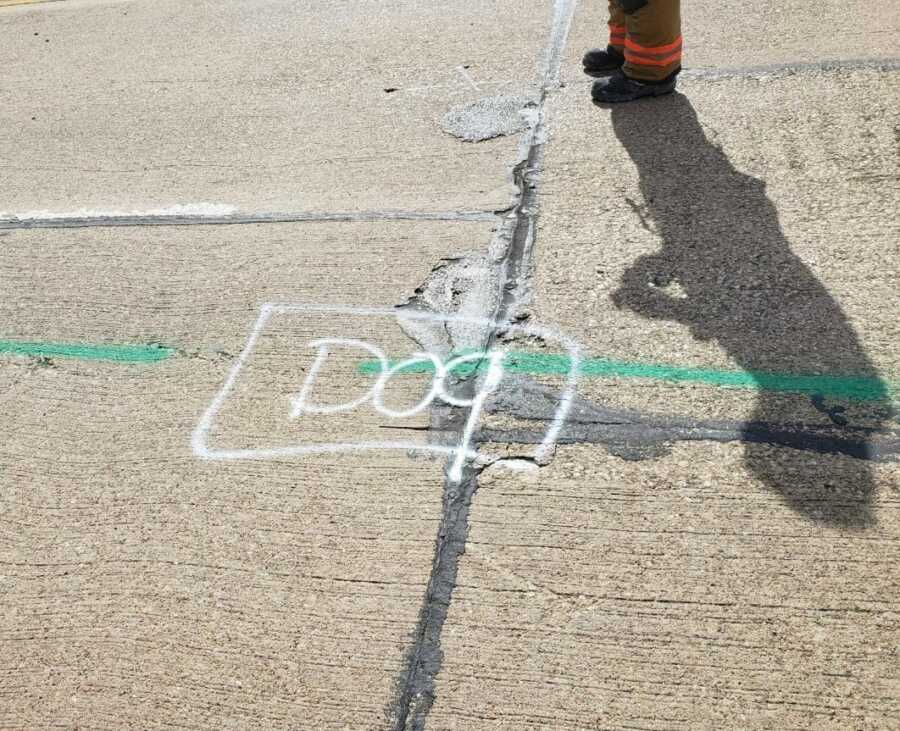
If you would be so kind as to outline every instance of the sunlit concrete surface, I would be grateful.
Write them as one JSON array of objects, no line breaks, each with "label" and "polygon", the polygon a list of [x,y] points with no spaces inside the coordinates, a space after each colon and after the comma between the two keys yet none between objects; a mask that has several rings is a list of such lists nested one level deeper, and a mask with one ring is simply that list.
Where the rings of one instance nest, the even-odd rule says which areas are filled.
[{"label": "sunlit concrete surface", "polygon": [[592,105],[580,54],[605,42],[605,2],[254,0],[247,2],[70,0],[0,6],[0,583],[0,726],[12,728],[373,729],[388,731],[566,729],[885,729],[900,726],[898,322],[898,13],[865,3],[684,4],[685,66],[677,95],[609,109]]}]

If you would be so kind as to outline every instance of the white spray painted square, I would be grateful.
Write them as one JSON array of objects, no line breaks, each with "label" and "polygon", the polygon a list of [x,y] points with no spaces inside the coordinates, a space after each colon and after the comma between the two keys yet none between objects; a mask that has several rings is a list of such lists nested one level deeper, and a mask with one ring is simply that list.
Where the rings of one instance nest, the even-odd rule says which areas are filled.
[{"label": "white spray painted square", "polygon": [[[580,360],[579,344],[551,329],[530,325],[499,325],[487,319],[391,309],[274,303],[263,305],[244,347],[229,372],[224,383],[194,429],[191,445],[196,456],[206,460],[261,460],[366,450],[402,450],[447,455],[450,480],[460,481],[466,463],[481,457],[471,444],[488,396],[504,382],[506,350],[500,345],[487,351],[444,357],[434,352],[397,352],[410,343],[398,326],[398,318],[423,320],[443,326],[472,325],[486,330],[501,329],[509,336],[529,336],[559,345],[567,354],[571,365],[545,436],[532,455],[536,463],[544,463],[552,452],[574,399]],[[467,410],[458,445],[449,445],[411,439],[389,440],[379,438],[391,424],[399,426],[424,413],[436,402]],[[474,390],[465,399],[450,392],[448,377],[468,364],[475,369]],[[396,405],[398,377],[417,372],[422,395],[412,404]],[[368,372],[359,365],[365,363],[375,365]]]}]

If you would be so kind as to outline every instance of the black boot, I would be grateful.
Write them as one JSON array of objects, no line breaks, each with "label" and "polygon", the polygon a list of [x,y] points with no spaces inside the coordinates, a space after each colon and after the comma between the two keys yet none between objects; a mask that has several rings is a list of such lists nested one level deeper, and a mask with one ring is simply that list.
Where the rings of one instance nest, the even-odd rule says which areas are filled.
[{"label": "black boot", "polygon": [[589,75],[594,76],[604,76],[614,72],[624,64],[624,57],[611,46],[607,46],[606,49],[593,49],[588,51],[583,57],[584,72]]},{"label": "black boot", "polygon": [[680,68],[664,79],[657,82],[639,81],[629,78],[620,70],[608,78],[596,81],[592,86],[592,97],[595,103],[614,103],[631,101],[642,97],[653,96],[659,96],[673,92],[676,85],[676,78]]}]

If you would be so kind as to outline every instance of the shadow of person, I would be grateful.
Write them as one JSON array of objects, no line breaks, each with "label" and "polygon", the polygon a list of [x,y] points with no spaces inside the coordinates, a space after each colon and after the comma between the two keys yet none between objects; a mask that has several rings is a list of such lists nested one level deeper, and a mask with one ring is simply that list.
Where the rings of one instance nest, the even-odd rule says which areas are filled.
[{"label": "shadow of person", "polygon": [[[887,401],[887,391],[841,308],[806,265],[792,251],[780,227],[777,210],[766,195],[764,182],[735,170],[722,150],[708,140],[687,97],[678,94],[662,99],[614,106],[611,113],[615,132],[638,169],[648,222],[662,240],[660,252],[640,257],[626,272],[612,297],[615,305],[649,318],[671,320],[687,325],[695,339],[716,341],[740,368],[751,373],[831,374],[859,376],[875,387],[874,402]],[[823,455],[829,448],[785,446],[810,417],[812,406],[831,416],[835,432],[852,430],[842,406],[828,407],[824,396],[780,393],[762,388],[758,393],[754,413],[742,428],[748,469],[800,513],[811,519],[849,528],[863,528],[874,523],[872,462],[866,462],[869,436],[858,440],[855,457]],[[875,405],[865,415],[868,435],[880,429],[884,417]],[[771,424],[781,425],[781,437],[772,439]]]}]

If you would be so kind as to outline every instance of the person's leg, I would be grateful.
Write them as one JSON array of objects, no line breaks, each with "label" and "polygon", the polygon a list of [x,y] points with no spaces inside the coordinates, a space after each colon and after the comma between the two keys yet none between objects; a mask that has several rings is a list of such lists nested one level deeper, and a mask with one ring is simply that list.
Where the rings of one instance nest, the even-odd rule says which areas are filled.
[{"label": "person's leg", "polygon": [[627,32],[624,44],[625,63],[623,70],[627,77],[644,82],[659,82],[681,71],[682,41],[680,22],[680,0],[648,0],[644,3],[640,0],[622,0],[626,12],[629,7],[639,6],[625,14]]},{"label": "person's leg", "polygon": [[616,0],[609,0],[609,19],[608,23],[609,33],[609,46],[620,55],[624,55],[627,27],[627,18],[622,8]]},{"label": "person's leg", "polygon": [[616,72],[610,77],[597,82],[591,87],[594,101],[601,103],[626,102],[646,96],[658,96],[673,92],[677,75],[681,69],[682,43],[680,28],[680,0],[617,0],[624,13],[627,28],[623,51],[625,60],[622,70]]},{"label": "person's leg", "polygon": [[598,76],[613,72],[622,67],[624,63],[625,42],[627,30],[625,13],[616,0],[609,0],[609,19],[608,23],[609,37],[608,46],[604,49],[591,49],[583,56],[583,64],[585,73]]}]

